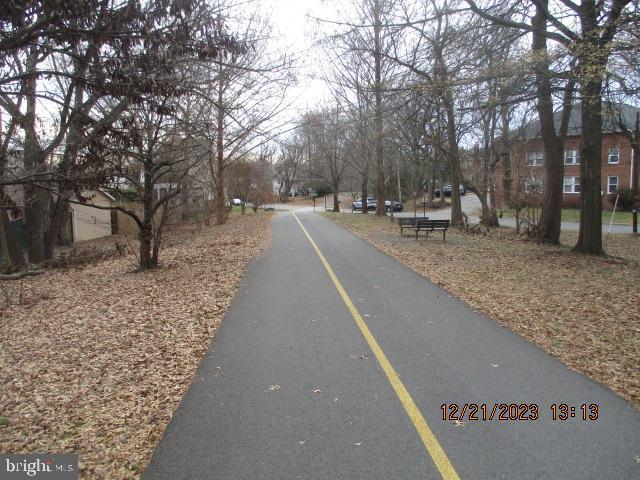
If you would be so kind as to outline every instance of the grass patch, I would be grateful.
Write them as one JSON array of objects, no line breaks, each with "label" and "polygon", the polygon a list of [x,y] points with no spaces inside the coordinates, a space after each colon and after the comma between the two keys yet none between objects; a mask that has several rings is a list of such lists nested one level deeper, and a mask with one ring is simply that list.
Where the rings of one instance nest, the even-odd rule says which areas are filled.
[{"label": "grass patch", "polygon": [[577,242],[577,232],[561,232],[562,246],[543,246],[519,238],[511,228],[493,229],[486,236],[466,234],[455,229],[448,230],[446,243],[437,235],[415,241],[411,235],[400,236],[398,225],[389,223],[389,219],[372,216],[323,213],[326,217],[345,227],[405,265],[444,288],[484,314],[536,344],[571,367],[608,386],[640,408],[640,319],[637,302],[640,297],[640,237],[629,234],[610,235],[602,240],[609,257],[598,257],[571,253],[571,247]]},{"label": "grass patch", "polygon": [[[563,208],[561,212],[561,220],[567,222],[579,223],[580,219],[580,209]],[[632,225],[632,212],[626,211],[616,211],[613,217],[613,223],[617,224]],[[612,211],[604,210],[602,213],[602,223],[607,224],[611,222]],[[498,212],[502,212],[504,217],[514,217],[515,215],[513,210],[498,210]]]}]

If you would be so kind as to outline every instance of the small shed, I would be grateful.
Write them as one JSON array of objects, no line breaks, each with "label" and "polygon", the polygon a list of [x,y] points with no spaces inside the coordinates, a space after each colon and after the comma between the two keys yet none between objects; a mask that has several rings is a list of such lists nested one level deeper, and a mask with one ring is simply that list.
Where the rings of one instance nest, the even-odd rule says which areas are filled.
[{"label": "small shed", "polygon": [[101,190],[90,190],[82,193],[82,196],[87,203],[83,205],[77,204],[70,204],[71,210],[71,218],[73,241],[75,242],[93,239],[108,236],[112,234],[112,211],[91,207],[94,205],[105,207],[109,207],[113,206],[115,198]]}]

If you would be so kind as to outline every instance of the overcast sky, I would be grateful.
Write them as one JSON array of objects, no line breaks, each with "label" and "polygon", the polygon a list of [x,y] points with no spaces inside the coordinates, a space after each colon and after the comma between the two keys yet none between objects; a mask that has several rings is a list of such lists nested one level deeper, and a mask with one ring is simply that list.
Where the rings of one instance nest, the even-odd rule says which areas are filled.
[{"label": "overcast sky", "polygon": [[313,108],[329,96],[329,92],[322,80],[314,77],[321,73],[322,51],[317,47],[316,42],[321,37],[319,30],[328,27],[320,25],[314,18],[334,18],[335,14],[336,4],[335,0],[259,0],[263,11],[271,17],[277,44],[287,49],[296,60],[296,69],[298,85],[290,91],[290,98],[294,104],[291,109],[300,112]]}]

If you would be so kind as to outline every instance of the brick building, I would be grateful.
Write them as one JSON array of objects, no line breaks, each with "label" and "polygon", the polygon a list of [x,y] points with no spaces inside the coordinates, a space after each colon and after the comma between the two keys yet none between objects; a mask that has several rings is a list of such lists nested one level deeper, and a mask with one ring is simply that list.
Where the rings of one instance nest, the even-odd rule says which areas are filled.
[{"label": "brick building", "polygon": [[[604,103],[603,108],[602,166],[601,177],[604,207],[611,208],[608,195],[619,189],[632,188],[631,180],[634,173],[633,168],[633,152],[629,138],[622,132],[619,124],[620,118],[628,130],[634,131],[636,115],[640,108],[622,104]],[[522,205],[538,201],[541,195],[545,172],[544,166],[545,158],[539,123],[534,121],[518,135],[524,140],[512,142],[511,155],[512,198]],[[581,109],[579,105],[575,105],[572,110],[564,148],[564,159],[565,167],[563,205],[569,207],[578,207],[580,192],[580,154],[581,132]],[[496,202],[498,207],[504,207],[507,203],[504,194],[504,183],[505,173],[503,160],[496,165],[495,176]],[[558,112],[555,118],[557,129],[561,119]]]}]

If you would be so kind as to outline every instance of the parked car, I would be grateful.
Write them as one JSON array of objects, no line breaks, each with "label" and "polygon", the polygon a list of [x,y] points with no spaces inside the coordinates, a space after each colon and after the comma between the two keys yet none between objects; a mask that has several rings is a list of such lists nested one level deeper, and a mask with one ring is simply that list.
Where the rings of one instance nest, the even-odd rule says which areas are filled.
[{"label": "parked car", "polygon": [[232,198],[232,205],[237,206],[241,206],[242,204],[242,200],[238,198],[234,198],[233,200]]},{"label": "parked car", "polygon": [[[352,212],[360,210],[361,212],[362,208],[362,199],[357,199],[352,203],[352,207],[351,208]],[[375,210],[377,206],[377,203],[375,199],[371,198],[367,198],[367,210]]]},{"label": "parked car", "polygon": [[[403,209],[403,205],[401,202],[395,201],[393,203],[393,211],[396,212],[401,212]],[[392,202],[386,199],[385,204],[385,210],[390,213],[392,206]]]},{"label": "parked car", "polygon": [[[451,188],[452,188],[450,184],[449,184],[442,186],[442,189],[444,197],[451,197]],[[459,186],[460,195],[463,196],[466,194],[466,188],[462,185]],[[434,196],[439,198],[441,190],[440,191],[440,188],[434,190]]]}]

